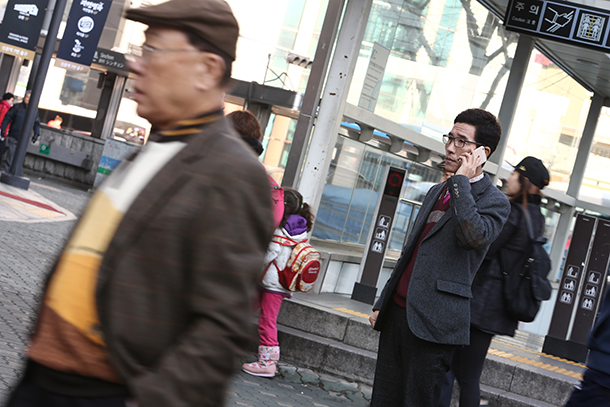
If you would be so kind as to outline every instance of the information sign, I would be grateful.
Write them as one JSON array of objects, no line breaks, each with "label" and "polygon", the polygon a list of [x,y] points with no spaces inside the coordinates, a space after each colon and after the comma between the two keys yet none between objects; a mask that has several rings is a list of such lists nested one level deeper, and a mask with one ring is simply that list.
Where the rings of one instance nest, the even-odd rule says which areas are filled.
[{"label": "information sign", "polygon": [[610,19],[610,11],[596,8],[585,5],[561,1],[531,0],[510,0],[505,17],[505,26],[509,30],[527,34],[536,37],[550,39],[580,47],[584,47],[610,53],[609,23]]},{"label": "information sign", "polygon": [[36,46],[38,42],[46,10],[48,4],[48,0],[9,0],[5,11],[4,18],[0,27],[0,52],[11,55],[31,60],[34,58]]},{"label": "information sign", "polygon": [[113,0],[74,0],[70,12],[66,28],[57,53],[56,65],[66,69],[84,73],[88,71],[91,64],[101,36],[112,1]]},{"label": "information sign", "polygon": [[371,225],[368,239],[361,265],[361,277],[360,282],[356,282],[352,294],[352,299],[371,304],[374,302],[377,290],[376,286],[383,263],[394,217],[399,200],[406,173],[405,169],[393,167],[389,167],[384,188],[378,199],[376,213],[373,218],[374,223]]},{"label": "information sign", "polygon": [[609,255],[608,247],[610,246],[610,221],[603,220],[599,220],[596,228],[595,235],[588,262],[584,280],[580,290],[579,303],[576,309],[576,313],[572,330],[570,340],[585,345],[587,341],[589,333],[593,325],[601,294],[604,292],[606,270],[608,269]]}]

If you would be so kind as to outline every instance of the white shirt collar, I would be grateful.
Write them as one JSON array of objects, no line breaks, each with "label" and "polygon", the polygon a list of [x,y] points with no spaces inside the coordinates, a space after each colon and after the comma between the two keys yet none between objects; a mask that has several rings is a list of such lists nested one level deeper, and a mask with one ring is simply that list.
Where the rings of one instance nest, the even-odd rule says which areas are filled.
[{"label": "white shirt collar", "polygon": [[469,181],[471,184],[475,183],[479,181],[484,178],[484,173],[479,174],[481,175],[476,176],[473,178],[469,179]]}]

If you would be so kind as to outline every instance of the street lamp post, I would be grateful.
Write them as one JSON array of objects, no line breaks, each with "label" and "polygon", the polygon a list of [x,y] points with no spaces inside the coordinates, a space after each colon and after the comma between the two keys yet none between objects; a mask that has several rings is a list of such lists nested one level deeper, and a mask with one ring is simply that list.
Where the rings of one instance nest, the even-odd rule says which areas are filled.
[{"label": "street lamp post", "polygon": [[0,182],[23,189],[27,190],[30,184],[29,180],[23,177],[22,168],[28,144],[30,141],[30,136],[36,117],[41,94],[47,73],[57,40],[57,36],[67,0],[57,0],[55,6],[40,60],[40,64],[36,73],[29,102],[22,127],[20,133],[14,159],[9,170],[0,176]]}]

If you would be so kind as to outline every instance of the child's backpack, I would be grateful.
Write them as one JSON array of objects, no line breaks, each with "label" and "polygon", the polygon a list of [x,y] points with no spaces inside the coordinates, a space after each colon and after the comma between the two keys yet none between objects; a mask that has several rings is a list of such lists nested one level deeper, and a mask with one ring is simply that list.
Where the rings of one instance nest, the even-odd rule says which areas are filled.
[{"label": "child's backpack", "polygon": [[293,247],[291,254],[286,266],[283,270],[278,270],[280,284],[289,291],[293,291],[309,292],[313,287],[320,271],[320,253],[317,251],[306,241],[299,243],[291,239],[282,236],[274,235],[272,241],[281,245]]}]

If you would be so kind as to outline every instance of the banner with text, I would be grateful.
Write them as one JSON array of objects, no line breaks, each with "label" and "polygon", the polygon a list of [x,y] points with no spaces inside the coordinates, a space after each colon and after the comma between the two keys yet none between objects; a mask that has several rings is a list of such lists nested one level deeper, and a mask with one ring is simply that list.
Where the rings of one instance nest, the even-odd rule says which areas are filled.
[{"label": "banner with text", "polygon": [[36,46],[39,38],[48,3],[48,0],[9,0],[5,11],[4,18],[0,27],[0,52],[31,60],[34,58]]},{"label": "banner with text", "polygon": [[64,34],[57,53],[57,57],[55,65],[68,70],[85,73],[88,71],[91,64],[101,36],[112,1],[113,0],[74,0],[72,5]]}]

